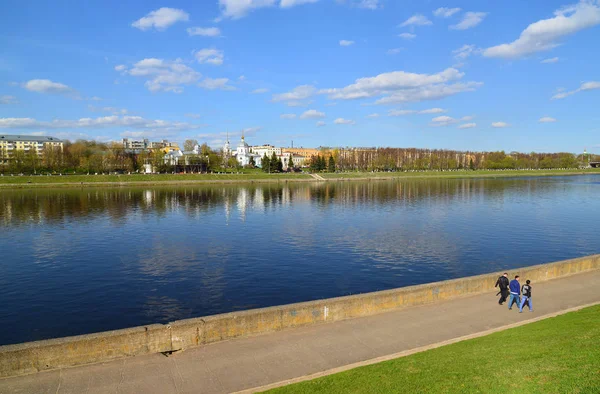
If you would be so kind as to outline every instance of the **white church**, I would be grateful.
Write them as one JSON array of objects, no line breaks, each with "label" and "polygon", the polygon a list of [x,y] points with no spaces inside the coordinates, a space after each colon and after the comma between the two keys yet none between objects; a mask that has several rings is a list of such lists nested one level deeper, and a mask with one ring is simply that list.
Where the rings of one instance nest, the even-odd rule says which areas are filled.
[{"label": "white church", "polygon": [[237,147],[236,151],[232,151],[230,145],[229,141],[228,136],[225,144],[223,148],[223,153],[225,158],[234,157],[241,166],[249,165],[252,158],[256,167],[261,167],[262,157],[258,154],[253,153],[249,145],[245,141],[244,135],[242,131],[241,140]]}]

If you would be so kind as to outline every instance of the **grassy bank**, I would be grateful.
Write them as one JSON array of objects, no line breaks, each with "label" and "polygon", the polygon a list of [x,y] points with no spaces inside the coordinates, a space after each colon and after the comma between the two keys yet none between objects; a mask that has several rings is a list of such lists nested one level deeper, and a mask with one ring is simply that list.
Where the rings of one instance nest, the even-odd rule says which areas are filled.
[{"label": "grassy bank", "polygon": [[600,305],[578,311],[474,339],[446,346],[390,361],[359,368],[322,378],[269,391],[271,393],[412,393],[419,392],[442,393],[507,393],[600,393]]},{"label": "grassy bank", "polygon": [[[142,174],[120,175],[95,175],[31,176],[0,176],[0,187],[32,187],[55,186],[107,185],[121,185],[125,184],[140,185],[211,183],[275,182],[280,181],[303,181],[314,180],[310,175],[299,173],[270,174],[255,170],[241,173],[203,174]],[[462,178],[528,176],[544,176],[590,174],[600,174],[600,169],[589,169],[585,170],[514,170],[488,171],[484,170],[470,171],[439,172],[435,171],[415,172],[380,172],[376,173],[366,172],[326,173],[319,174],[327,180],[362,180],[377,179]]]},{"label": "grassy bank", "polygon": [[404,172],[360,172],[338,173],[328,173],[320,174],[323,178],[330,179],[344,179],[367,178],[454,178],[477,177],[499,177],[522,176],[547,176],[558,175],[595,174],[600,174],[600,169],[585,169],[581,170],[577,169],[550,169],[548,170],[477,170],[471,171],[467,170],[457,171],[444,171],[446,172],[432,171]]}]

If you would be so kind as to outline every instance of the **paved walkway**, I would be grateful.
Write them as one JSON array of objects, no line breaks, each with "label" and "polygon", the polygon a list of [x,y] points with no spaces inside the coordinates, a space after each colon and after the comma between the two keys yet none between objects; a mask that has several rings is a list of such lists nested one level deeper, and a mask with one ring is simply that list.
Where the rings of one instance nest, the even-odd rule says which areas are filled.
[{"label": "paved walkway", "polygon": [[542,283],[533,283],[534,313],[526,311],[519,315],[517,307],[510,311],[505,306],[498,306],[494,292],[367,317],[280,332],[254,337],[222,342],[189,350],[167,357],[160,354],[135,357],[100,364],[71,368],[0,380],[0,393],[225,393],[254,388],[404,351],[532,319],[582,305],[600,302],[600,270]]}]

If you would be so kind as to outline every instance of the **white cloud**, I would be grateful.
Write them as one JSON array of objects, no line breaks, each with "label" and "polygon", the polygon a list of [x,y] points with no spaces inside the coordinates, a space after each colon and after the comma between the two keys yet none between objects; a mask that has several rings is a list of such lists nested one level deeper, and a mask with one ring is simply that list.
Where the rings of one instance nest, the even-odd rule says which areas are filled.
[{"label": "white cloud", "polygon": [[200,27],[190,27],[192,28],[187,28],[186,30],[189,36],[198,36],[213,37],[217,37],[221,35],[221,32],[219,28],[215,27],[210,27],[206,28]]},{"label": "white cloud", "polygon": [[309,109],[302,114],[300,115],[300,119],[315,119],[322,118],[326,117],[325,113],[321,112],[318,111],[313,109]]},{"label": "white cloud", "polygon": [[152,120],[143,118],[139,116],[122,116],[112,115],[95,118],[83,118],[76,120],[63,120],[41,121],[31,118],[0,118],[0,128],[19,129],[48,129],[97,128],[125,127],[137,129],[159,129],[169,131],[175,131],[196,129],[205,126],[181,122],[173,122],[161,120]]},{"label": "white cloud", "polygon": [[462,92],[472,91],[483,84],[478,82],[470,82],[449,84],[448,82],[463,78],[464,74],[456,69],[449,68],[435,74],[420,74],[398,71],[381,74],[377,76],[357,79],[355,83],[342,88],[333,88],[320,90],[319,94],[327,94],[331,100],[341,99],[345,100],[386,96],[376,101],[376,104],[387,104],[413,102],[443,98]]},{"label": "white cloud", "polygon": [[461,8],[451,8],[441,7],[432,12],[437,17],[448,18],[457,13],[461,11]]},{"label": "white cloud", "polygon": [[560,60],[559,59],[558,57],[554,57],[552,58],[548,58],[541,61],[541,63],[545,64],[556,63]]},{"label": "white cloud", "polygon": [[400,27],[413,26],[421,26],[432,25],[433,23],[425,16],[421,14],[415,14],[408,19],[400,25]]},{"label": "white cloud", "polygon": [[367,118],[379,118],[380,116],[380,114],[376,113],[374,113],[369,115],[368,114]]},{"label": "white cloud", "polygon": [[326,125],[326,122],[322,121],[318,121],[316,124],[317,127],[322,127]]},{"label": "white cloud", "polygon": [[355,1],[357,7],[362,8],[374,10],[380,7],[380,5],[379,0],[357,0],[359,1]]},{"label": "white cloud", "polygon": [[469,115],[470,116],[465,116],[460,119],[462,121],[469,121],[475,118],[475,116]]},{"label": "white cloud", "polygon": [[114,70],[119,72],[124,71],[127,69],[127,66],[120,64],[122,65],[118,65],[114,67]]},{"label": "white cloud", "polygon": [[317,90],[314,86],[310,85],[301,85],[286,93],[276,94],[272,95],[272,102],[285,102],[289,106],[300,106],[304,105],[306,100],[315,94]]},{"label": "white cloud", "polygon": [[315,3],[320,0],[281,0],[280,3],[280,7],[283,8],[290,8],[297,5],[307,4],[311,3]]},{"label": "white cloud", "polygon": [[279,118],[284,119],[294,119],[298,116],[295,114],[283,114],[279,116],[281,117]]},{"label": "white cloud", "polygon": [[443,113],[447,112],[447,110],[440,108],[432,108],[430,109],[422,110],[417,113],[422,114],[432,114]]},{"label": "white cloud", "polygon": [[416,38],[416,34],[408,33],[402,33],[398,35],[399,37],[407,40],[411,40],[415,38]]},{"label": "white cloud", "polygon": [[164,30],[170,26],[180,21],[189,21],[189,14],[182,10],[165,7],[159,9],[151,12],[140,19],[132,23],[132,26],[144,31],[154,28],[160,31]]},{"label": "white cloud", "polygon": [[473,91],[484,84],[480,82],[465,82],[467,83],[441,84],[433,85],[410,89],[403,90],[382,98],[376,101],[376,104],[382,104],[382,105],[424,101],[429,100],[435,100],[451,96],[460,93]]},{"label": "white cloud", "polygon": [[440,108],[429,108],[431,109],[419,110],[421,111],[413,110],[391,110],[388,112],[388,116],[402,116],[416,114],[435,114],[447,112],[447,110]]},{"label": "white cloud", "polygon": [[369,77],[357,79],[355,83],[340,89],[338,88],[321,90],[320,93],[327,93],[331,99],[353,99],[371,97],[402,89],[407,89],[442,83],[462,78],[464,74],[453,68],[449,68],[437,74],[420,74],[398,71],[380,74],[374,77]]},{"label": "white cloud", "polygon": [[114,107],[99,107],[92,105],[88,105],[88,109],[93,112],[108,112],[113,114],[114,115],[124,115],[128,113],[127,109],[118,108]]},{"label": "white cloud", "polygon": [[72,93],[74,90],[68,86],[64,84],[56,82],[46,79],[36,79],[26,82],[23,86],[24,88],[30,91],[41,93],[58,94]]},{"label": "white cloud", "polygon": [[219,4],[223,17],[234,19],[238,19],[246,16],[249,12],[259,8],[268,7],[275,5],[276,0],[219,0]]},{"label": "white cloud", "polygon": [[465,123],[467,124],[463,124],[457,127],[460,129],[464,129],[475,128],[477,126],[476,123]]},{"label": "white cloud", "polygon": [[466,12],[463,18],[457,25],[452,25],[448,28],[455,30],[464,30],[472,28],[480,24],[487,15],[487,12]]},{"label": "white cloud", "polygon": [[475,45],[467,45],[465,44],[460,48],[452,51],[453,54],[455,58],[460,59],[465,59],[472,55],[476,49]]},{"label": "white cloud", "polygon": [[503,122],[494,122],[490,125],[495,128],[505,128],[511,126],[507,123]]},{"label": "white cloud", "polygon": [[562,99],[582,91],[587,91],[591,90],[600,89],[600,82],[596,81],[589,81],[591,82],[586,82],[581,84],[581,85],[578,89],[571,91],[561,91],[553,96],[552,99]]},{"label": "white cloud", "polygon": [[183,85],[193,84],[200,79],[201,74],[184,64],[180,58],[173,61],[166,61],[162,59],[152,58],[146,58],[136,63],[129,69],[122,70],[124,73],[132,76],[146,78],[145,86],[152,92],[165,91],[180,93],[183,91]]},{"label": "white cloud", "polygon": [[245,16],[250,12],[260,8],[271,7],[277,5],[283,9],[290,8],[295,6],[304,4],[315,3],[320,0],[219,0],[218,3],[220,7],[223,18],[239,19]]},{"label": "white cloud", "polygon": [[381,8],[382,8],[381,1],[382,0],[337,0],[335,1],[339,4],[348,4],[353,7],[366,9],[375,10]]},{"label": "white cloud", "polygon": [[391,110],[388,112],[388,116],[402,116],[415,114],[418,112],[415,110]]},{"label": "white cloud", "polygon": [[238,80],[241,81],[245,81],[246,79],[247,78],[243,75],[242,75],[238,77]]},{"label": "white cloud", "polygon": [[250,93],[255,94],[263,94],[268,92],[269,90],[265,88],[259,88],[254,90]]},{"label": "white cloud", "polygon": [[435,126],[447,126],[455,123],[459,121],[449,116],[445,116],[440,116],[433,118],[430,124],[430,125]]},{"label": "white cloud", "polygon": [[557,121],[557,119],[550,117],[543,117],[539,119],[540,124],[541,123],[552,123]]},{"label": "white cloud", "polygon": [[340,40],[339,43],[340,46],[350,46],[354,44],[356,42],[349,40]]},{"label": "white cloud", "polygon": [[403,49],[404,48],[392,48],[394,49],[389,49],[387,52],[388,55],[395,55],[400,53]]},{"label": "white cloud", "polygon": [[236,88],[227,84],[230,80],[227,78],[217,78],[213,79],[213,78],[206,77],[206,78],[199,82],[198,85],[200,87],[209,90],[236,90]]},{"label": "white cloud", "polygon": [[334,123],[337,124],[350,125],[354,125],[355,123],[355,121],[342,118],[338,118],[336,119],[335,119]]},{"label": "white cloud", "polygon": [[18,102],[16,98],[16,97],[8,95],[2,95],[4,96],[0,96],[0,104],[5,105],[11,104],[15,104]]},{"label": "white cloud", "polygon": [[520,37],[511,43],[507,43],[488,48],[482,53],[487,57],[512,58],[517,58],[529,55],[538,52],[550,50],[560,45],[558,40],[563,37],[594,26],[600,24],[600,6],[597,0],[583,0],[578,3],[561,9],[554,12],[554,18],[541,20],[531,24],[520,34]]},{"label": "white cloud", "polygon": [[211,48],[206,48],[195,52],[194,55],[196,59],[199,63],[204,64],[222,65],[223,63],[224,54],[222,50]]}]

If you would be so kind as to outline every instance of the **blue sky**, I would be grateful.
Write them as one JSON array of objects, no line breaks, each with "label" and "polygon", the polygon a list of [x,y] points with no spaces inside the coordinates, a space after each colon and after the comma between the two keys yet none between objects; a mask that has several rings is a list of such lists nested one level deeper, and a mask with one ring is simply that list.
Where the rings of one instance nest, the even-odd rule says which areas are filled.
[{"label": "blue sky", "polygon": [[228,131],[234,141],[244,129],[249,143],[304,146],[381,146],[489,150],[600,152],[600,1],[510,0],[499,2],[464,1],[320,0],[108,1],[38,1],[28,4],[22,1],[4,0],[0,17],[0,133],[46,134],[71,139],[119,140],[123,137],[177,140],[192,138],[220,147]]}]

